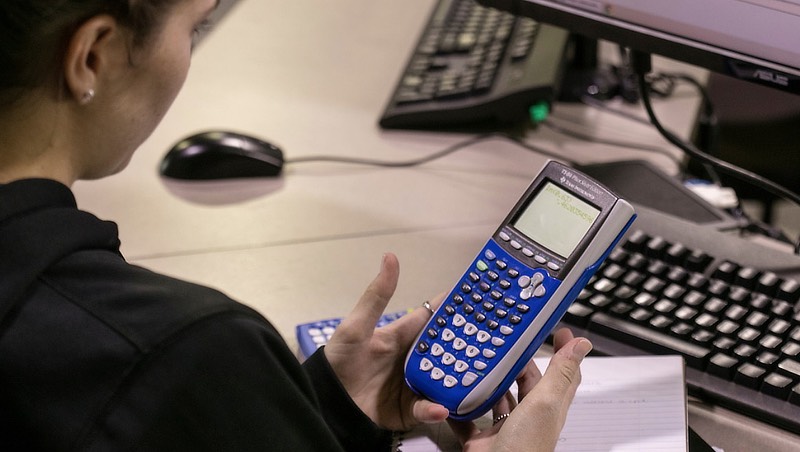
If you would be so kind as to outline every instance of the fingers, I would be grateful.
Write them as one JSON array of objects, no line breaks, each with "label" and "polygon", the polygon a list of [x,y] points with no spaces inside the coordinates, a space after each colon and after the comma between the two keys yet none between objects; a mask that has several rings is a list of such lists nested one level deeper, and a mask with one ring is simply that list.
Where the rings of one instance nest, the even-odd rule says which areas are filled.
[{"label": "fingers", "polygon": [[521,401],[536,385],[541,379],[542,375],[536,364],[533,360],[530,360],[517,378],[518,392],[518,399]]},{"label": "fingers", "polygon": [[337,332],[341,330],[353,335],[369,337],[395,291],[399,277],[399,263],[396,256],[391,253],[386,253],[383,257],[379,273],[368,286],[351,312],[343,321]]},{"label": "fingers", "polygon": [[414,402],[412,409],[412,413],[415,420],[419,423],[438,423],[446,420],[449,414],[448,410],[444,406],[424,399],[420,398]]},{"label": "fingers", "polygon": [[[397,320],[393,322],[388,327],[396,332],[398,339],[398,343],[405,344],[411,343],[417,336],[420,331],[431,318],[431,312],[424,307],[420,306]],[[435,312],[441,304],[446,295],[444,293],[429,301],[432,310]]]},{"label": "fingers", "polygon": [[567,328],[559,328],[554,334],[554,349],[556,352],[560,349],[571,340],[574,338],[573,334],[571,330]]}]

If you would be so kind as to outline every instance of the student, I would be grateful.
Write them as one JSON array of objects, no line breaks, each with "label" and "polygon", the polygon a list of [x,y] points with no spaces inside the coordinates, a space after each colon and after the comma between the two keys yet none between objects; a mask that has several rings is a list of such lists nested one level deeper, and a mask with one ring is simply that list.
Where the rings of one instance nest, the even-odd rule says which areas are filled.
[{"label": "student", "polygon": [[[123,170],[135,150],[155,128],[181,88],[189,66],[193,36],[216,7],[216,0],[5,0],[0,3],[0,333],[0,447],[5,451],[19,450],[298,451],[388,451],[392,430],[406,430],[421,422],[442,422],[448,414],[444,407],[416,397],[403,383],[401,363],[415,336],[431,314],[428,309],[418,309],[383,329],[372,328],[395,290],[400,266],[392,253],[384,255],[379,272],[329,344],[301,366],[276,331],[261,315],[213,290],[166,277],[127,263],[120,252],[116,225],[79,210],[69,187],[77,180],[100,178]],[[563,329],[556,336],[556,354],[544,378],[532,363],[519,377],[520,404],[508,394],[492,411],[498,422],[481,432],[471,423],[450,423],[467,450],[553,450],[580,378],[579,363],[592,346]]]}]

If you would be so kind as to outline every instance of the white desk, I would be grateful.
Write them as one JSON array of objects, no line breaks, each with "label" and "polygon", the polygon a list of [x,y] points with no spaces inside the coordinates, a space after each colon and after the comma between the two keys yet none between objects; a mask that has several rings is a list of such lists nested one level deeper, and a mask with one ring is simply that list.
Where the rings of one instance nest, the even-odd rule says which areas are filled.
[{"label": "white desk", "polygon": [[[187,84],[164,121],[121,174],[99,181],[75,184],[80,207],[119,223],[124,254],[132,261],[158,271],[219,288],[265,314],[294,347],[294,325],[311,320],[345,315],[378,268],[382,252],[395,251],[401,260],[401,282],[388,311],[414,307],[452,285],[546,159],[505,140],[483,142],[432,163],[410,169],[388,169],[330,164],[288,165],[280,179],[192,184],[165,182],[157,174],[158,163],[168,148],[182,137],[206,129],[232,129],[262,137],[282,147],[288,158],[321,154],[401,160],[423,156],[468,138],[453,134],[381,131],[376,122],[433,5],[433,0],[402,2],[386,0],[292,1],[240,0],[197,50]],[[752,432],[724,423],[721,416],[693,407],[704,437],[727,450],[784,450],[800,438],[769,429]],[[555,115],[585,124],[585,132],[668,148],[652,129],[590,108],[564,106]],[[534,138],[536,144],[581,162],[637,157],[643,154],[570,140],[546,130]],[[679,98],[659,107],[676,130],[688,130],[696,98]],[[754,447],[740,448],[724,441],[742,431]],[[663,168],[674,169],[668,158],[654,155],[653,160]]]}]

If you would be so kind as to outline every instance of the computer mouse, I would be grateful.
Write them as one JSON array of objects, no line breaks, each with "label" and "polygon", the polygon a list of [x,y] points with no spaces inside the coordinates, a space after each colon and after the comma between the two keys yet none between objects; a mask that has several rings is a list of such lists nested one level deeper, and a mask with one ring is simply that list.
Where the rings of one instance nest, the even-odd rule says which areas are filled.
[{"label": "computer mouse", "polygon": [[274,177],[281,173],[284,161],[282,150],[275,145],[254,137],[229,131],[208,131],[189,136],[176,143],[163,158],[160,167],[160,172],[163,176],[176,179],[203,180],[268,177]]}]

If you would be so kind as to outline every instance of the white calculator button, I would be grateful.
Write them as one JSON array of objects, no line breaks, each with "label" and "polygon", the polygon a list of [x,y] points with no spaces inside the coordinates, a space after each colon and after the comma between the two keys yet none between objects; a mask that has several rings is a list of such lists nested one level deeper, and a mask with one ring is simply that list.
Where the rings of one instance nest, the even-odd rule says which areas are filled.
[{"label": "white calculator button", "polygon": [[509,241],[511,237],[510,236],[509,234],[504,231],[502,231],[499,233],[499,237],[504,241]]},{"label": "white calculator button", "polygon": [[548,266],[551,270],[556,271],[560,270],[561,267],[557,264],[553,262],[548,262],[547,266]]},{"label": "white calculator button", "polygon": [[431,372],[431,378],[434,380],[438,380],[436,381],[443,379],[445,376],[445,372],[442,370],[438,368],[434,367]]},{"label": "white calculator button", "polygon": [[327,335],[331,335],[335,332],[335,328],[330,326],[329,326],[322,328],[322,332]]},{"label": "white calculator button", "polygon": [[520,292],[520,298],[524,300],[526,300],[530,299],[533,295],[534,291],[533,286],[529,286],[525,288]]},{"label": "white calculator button", "polygon": [[514,329],[508,326],[504,325],[500,327],[500,331],[502,334],[507,336],[512,334]]},{"label": "white calculator button", "polygon": [[523,248],[522,251],[523,254],[528,257],[532,257],[534,256],[534,252],[531,249],[527,248]]},{"label": "white calculator button", "polygon": [[547,294],[546,289],[542,284],[542,286],[538,286],[533,292],[533,296],[539,298]]},{"label": "white calculator button", "polygon": [[484,331],[479,331],[477,334],[477,338],[478,342],[483,343],[487,342],[491,337],[491,336],[488,332]]},{"label": "white calculator button", "polygon": [[474,324],[468,323],[464,326],[464,332],[467,336],[471,336],[476,334],[478,332],[478,328]]},{"label": "white calculator button", "polygon": [[457,350],[462,350],[467,347],[467,343],[462,339],[460,338],[456,338],[453,344],[453,347]]},{"label": "white calculator button", "polygon": [[467,362],[461,360],[457,360],[454,366],[455,371],[459,373],[466,371],[469,367],[468,363],[465,363]]},{"label": "white calculator button", "polygon": [[522,288],[525,288],[529,286],[531,282],[531,278],[527,276],[521,276],[518,280],[518,286]]},{"label": "white calculator button", "polygon": [[481,371],[487,368],[488,364],[482,361],[477,360],[473,362],[473,367],[478,370]]},{"label": "white calculator button", "polygon": [[485,349],[482,351],[482,355],[485,357],[490,359],[495,357],[496,356],[496,352],[490,349]]},{"label": "white calculator button", "polygon": [[456,360],[455,356],[450,353],[445,353],[442,357],[442,363],[449,366],[453,364]]},{"label": "white calculator button", "polygon": [[458,381],[455,377],[449,375],[444,378],[444,379],[443,383],[445,387],[450,388],[451,388],[457,385]]},{"label": "white calculator button", "polygon": [[439,344],[437,343],[433,345],[431,349],[431,354],[434,356],[439,356],[443,355],[445,351],[443,347]]},{"label": "white calculator button", "polygon": [[434,366],[432,362],[427,358],[423,358],[420,362],[420,370],[427,372],[431,370]]},{"label": "white calculator button", "polygon": [[477,379],[478,375],[472,372],[467,372],[462,379],[462,384],[465,386],[469,386],[473,384]]},{"label": "white calculator button", "polygon": [[522,248],[522,244],[515,240],[511,240],[510,243],[510,245],[514,248],[518,250]]},{"label": "white calculator button", "polygon": [[453,322],[452,320],[453,325],[460,328],[461,327],[466,323],[466,319],[460,314],[456,314],[453,318]]},{"label": "white calculator button", "polygon": [[547,261],[544,257],[540,255],[536,255],[534,258],[534,260],[538,263],[542,265],[544,265]]},{"label": "white calculator button", "polygon": [[322,332],[319,328],[311,328],[308,330],[308,334],[312,336],[319,336],[323,333]]},{"label": "white calculator button", "polygon": [[537,286],[543,282],[545,278],[543,273],[535,273],[532,277],[531,281],[533,285]]},{"label": "white calculator button", "polygon": [[312,337],[312,339],[315,344],[323,344],[327,342],[327,339],[323,336],[316,336]]},{"label": "white calculator button", "polygon": [[455,333],[451,330],[447,328],[445,328],[442,332],[441,337],[445,342],[449,342],[453,340],[455,337]]},{"label": "white calculator button", "polygon": [[496,337],[495,337],[491,339],[492,346],[493,345],[499,347],[503,346],[505,343],[505,342],[502,338]]},{"label": "white calculator button", "polygon": [[480,350],[476,347],[471,345],[466,348],[466,353],[469,358],[473,358],[477,356],[480,352]]}]

